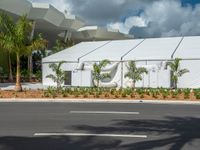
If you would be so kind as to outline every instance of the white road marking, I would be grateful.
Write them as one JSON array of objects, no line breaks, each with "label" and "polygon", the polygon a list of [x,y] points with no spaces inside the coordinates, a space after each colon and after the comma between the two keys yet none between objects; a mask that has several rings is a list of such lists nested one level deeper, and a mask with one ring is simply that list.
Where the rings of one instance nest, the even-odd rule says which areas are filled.
[{"label": "white road marking", "polygon": [[141,113],[137,112],[124,112],[110,111],[70,111],[70,113],[79,114],[117,114],[132,115],[138,115]]},{"label": "white road marking", "polygon": [[126,134],[93,134],[87,133],[89,134],[85,133],[35,133],[34,136],[79,136],[79,137],[83,136],[87,136],[102,137],[115,137],[130,138],[147,138],[147,135],[142,135]]}]

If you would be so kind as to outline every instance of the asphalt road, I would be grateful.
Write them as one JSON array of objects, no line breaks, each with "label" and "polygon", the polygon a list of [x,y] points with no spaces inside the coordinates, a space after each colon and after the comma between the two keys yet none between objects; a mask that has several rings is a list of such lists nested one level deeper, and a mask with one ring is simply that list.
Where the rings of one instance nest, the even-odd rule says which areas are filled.
[{"label": "asphalt road", "polygon": [[145,150],[149,149],[158,150],[196,150],[200,149],[200,105],[185,105],[137,104],[101,104],[89,103],[85,104],[75,103],[0,103],[0,150]]}]

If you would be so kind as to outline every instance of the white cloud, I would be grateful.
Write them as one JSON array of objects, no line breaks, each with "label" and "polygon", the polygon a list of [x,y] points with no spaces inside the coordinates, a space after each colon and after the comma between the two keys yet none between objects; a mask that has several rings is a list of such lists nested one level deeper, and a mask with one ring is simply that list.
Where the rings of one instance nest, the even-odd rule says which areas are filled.
[{"label": "white cloud", "polygon": [[111,28],[120,30],[121,32],[134,34],[136,38],[137,37],[153,37],[170,36],[193,35],[200,35],[200,5],[195,5],[195,7],[188,5],[183,7],[180,0],[33,0],[31,1],[44,2],[51,3],[57,8],[62,11],[66,9],[71,13],[78,16],[82,17],[89,25],[94,25],[107,26]]},{"label": "white cloud", "polygon": [[[155,1],[150,4],[152,5],[145,6],[142,13],[138,16],[133,16],[129,17],[124,21],[126,22],[120,22],[109,24],[110,27],[117,29],[119,29],[121,32],[128,33],[129,29],[131,34],[134,34],[135,37],[158,37],[179,36],[196,35],[200,35],[200,20],[197,18],[200,18],[200,5],[196,5],[193,9],[193,7],[189,5],[187,7],[183,7],[180,1],[178,0],[158,0],[160,1]],[[118,26],[115,25],[118,24]]]},{"label": "white cloud", "polygon": [[119,22],[108,24],[108,28],[109,27],[113,29],[118,29],[120,32],[128,34],[130,29],[134,26],[135,27],[145,27],[146,25],[145,20],[143,18],[136,16],[131,16],[133,17],[128,17],[125,21],[124,23],[120,22]]}]

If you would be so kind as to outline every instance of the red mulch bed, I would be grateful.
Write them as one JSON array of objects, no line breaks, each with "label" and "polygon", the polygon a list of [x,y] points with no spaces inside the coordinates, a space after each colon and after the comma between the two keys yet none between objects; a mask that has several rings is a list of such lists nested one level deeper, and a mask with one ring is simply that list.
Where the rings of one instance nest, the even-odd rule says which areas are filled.
[{"label": "red mulch bed", "polygon": [[190,98],[189,99],[185,99],[183,94],[178,95],[176,98],[172,98],[171,95],[170,95],[165,98],[164,99],[162,95],[160,95],[156,98],[153,97],[145,94],[142,96],[137,94],[134,96],[128,96],[124,97],[120,95],[112,95],[109,93],[104,93],[100,95],[97,96],[93,95],[72,95],[68,94],[66,95],[60,94],[56,94],[56,96],[52,96],[48,95],[48,97],[45,93],[45,91],[41,90],[28,90],[21,92],[10,91],[6,91],[0,90],[0,98],[29,98],[33,99],[38,98],[48,98],[71,99],[81,98],[92,99],[117,99],[132,100],[136,99],[149,100],[157,100],[155,99],[164,100],[181,100],[196,101],[200,101],[199,99],[196,99],[193,93],[190,94]]}]

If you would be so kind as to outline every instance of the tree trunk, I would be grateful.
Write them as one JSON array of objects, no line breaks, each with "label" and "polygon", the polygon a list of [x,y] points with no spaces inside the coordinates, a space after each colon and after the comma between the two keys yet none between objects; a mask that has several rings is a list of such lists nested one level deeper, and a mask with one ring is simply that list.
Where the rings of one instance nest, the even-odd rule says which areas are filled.
[{"label": "tree trunk", "polygon": [[9,81],[12,82],[13,82],[13,77],[12,70],[12,66],[11,59],[10,52],[8,52],[8,58],[9,72]]},{"label": "tree trunk", "polygon": [[16,82],[15,91],[20,92],[22,91],[21,80],[20,82],[21,77],[20,68],[20,57],[19,53],[16,54],[17,58],[17,67],[16,78]]},{"label": "tree trunk", "polygon": [[97,87],[99,88],[100,81],[98,79],[97,82]]},{"label": "tree trunk", "polygon": [[177,81],[174,81],[174,89],[177,89]]},{"label": "tree trunk", "polygon": [[[33,70],[32,63],[33,65],[32,58],[32,51],[31,53],[28,57],[28,64],[29,78],[29,82],[33,81],[32,80],[32,74]],[[30,41],[34,40],[33,39],[35,30],[36,23],[33,19],[32,24],[32,29],[30,37]]]},{"label": "tree trunk", "polygon": [[29,57],[28,55],[28,68],[29,78],[29,82],[32,82],[32,69],[33,71],[32,62],[32,53]]},{"label": "tree trunk", "polygon": [[133,81],[132,86],[133,89],[135,89],[135,85],[136,81]]}]

